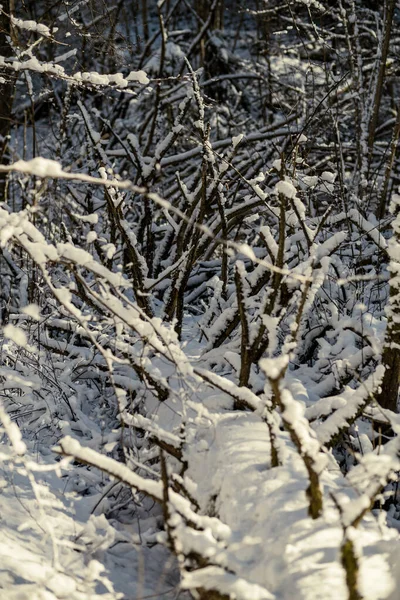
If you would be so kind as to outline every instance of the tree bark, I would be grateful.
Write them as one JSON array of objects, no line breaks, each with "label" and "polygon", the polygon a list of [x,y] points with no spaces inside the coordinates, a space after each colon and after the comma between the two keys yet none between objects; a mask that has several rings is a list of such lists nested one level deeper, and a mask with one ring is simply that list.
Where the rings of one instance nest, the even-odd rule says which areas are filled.
[{"label": "tree bark", "polygon": [[400,377],[400,261],[398,253],[400,242],[400,195],[395,194],[392,198],[391,211],[395,218],[392,224],[393,232],[393,236],[389,242],[388,250],[390,261],[389,265],[390,279],[389,304],[385,310],[387,315],[387,327],[384,346],[382,354],[382,362],[386,369],[381,386],[381,390],[377,397],[378,403],[384,408],[397,413],[398,396]]},{"label": "tree bark", "polygon": [[[1,74],[0,87],[0,162],[4,163],[4,157],[8,143],[8,137],[11,126],[11,116],[16,78],[13,72],[4,70]],[[10,43],[11,31],[11,23],[10,12],[12,9],[12,0],[3,0],[2,4],[3,8],[0,14],[0,56],[7,58],[12,57],[12,47]],[[4,201],[6,185],[6,173],[0,174],[0,201]]]},{"label": "tree bark", "polygon": [[388,56],[394,13],[395,12],[396,0],[388,0],[385,4],[385,15],[384,34],[383,36],[378,77],[376,88],[376,92],[369,128],[368,143],[370,154],[371,155],[374,142],[376,126],[377,126],[385,78],[387,58]]}]

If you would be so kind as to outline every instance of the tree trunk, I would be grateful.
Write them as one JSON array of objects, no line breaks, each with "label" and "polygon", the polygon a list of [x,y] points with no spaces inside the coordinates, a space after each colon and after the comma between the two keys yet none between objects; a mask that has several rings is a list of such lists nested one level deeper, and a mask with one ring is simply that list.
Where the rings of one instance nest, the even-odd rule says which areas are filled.
[{"label": "tree trunk", "polygon": [[373,108],[369,126],[368,144],[371,158],[375,135],[375,132],[378,121],[379,112],[382,96],[386,70],[386,66],[389,49],[393,20],[395,10],[396,0],[388,0],[385,4],[385,12],[384,17],[385,21],[381,52],[379,69]]},{"label": "tree trunk", "polygon": [[[13,72],[4,71],[2,75],[3,81],[0,82],[0,162],[4,164],[4,157],[8,143],[8,136],[10,131],[11,123],[11,115],[16,78]],[[3,0],[2,4],[3,8],[0,14],[0,56],[7,58],[12,56],[12,48],[10,44],[11,28],[10,12],[12,8],[12,0]],[[0,201],[4,201],[5,190],[6,186],[6,174],[2,173],[0,176]]]},{"label": "tree trunk", "polygon": [[381,386],[381,390],[376,399],[383,408],[396,412],[400,379],[400,263],[398,251],[400,243],[400,195],[395,194],[392,198],[391,211],[395,216],[392,226],[393,228],[393,236],[389,242],[388,252],[390,259],[389,269],[390,273],[390,288],[389,301],[386,311],[388,321],[384,347],[382,355],[382,362],[386,369]]}]

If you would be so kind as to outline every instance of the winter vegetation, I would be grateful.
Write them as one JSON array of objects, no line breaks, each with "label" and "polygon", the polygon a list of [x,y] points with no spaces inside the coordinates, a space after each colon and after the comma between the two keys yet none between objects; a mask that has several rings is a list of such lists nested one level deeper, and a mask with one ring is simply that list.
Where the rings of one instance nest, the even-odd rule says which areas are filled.
[{"label": "winter vegetation", "polygon": [[396,0],[74,0],[0,0],[0,600],[397,600],[400,594],[400,416],[397,411],[400,376],[400,3]]}]

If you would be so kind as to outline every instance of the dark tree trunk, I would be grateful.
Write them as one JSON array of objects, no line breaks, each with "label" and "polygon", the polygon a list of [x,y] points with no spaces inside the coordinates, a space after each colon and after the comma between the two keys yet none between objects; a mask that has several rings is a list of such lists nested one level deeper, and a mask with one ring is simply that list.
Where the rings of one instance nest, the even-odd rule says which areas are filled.
[{"label": "dark tree trunk", "polygon": [[393,205],[391,211],[395,218],[392,224],[393,232],[393,238],[389,246],[389,252],[390,264],[389,262],[390,281],[389,302],[386,309],[387,313],[387,327],[384,346],[382,354],[382,362],[386,369],[384,375],[381,386],[381,390],[377,397],[378,403],[384,408],[397,413],[398,396],[400,379],[400,322],[399,318],[400,312],[400,261],[397,254],[397,249],[400,243],[400,203],[397,196],[393,196]]},{"label": "dark tree trunk", "polygon": [[383,351],[383,364],[385,365],[386,369],[382,382],[381,388],[381,392],[378,396],[377,399],[379,403],[383,408],[388,409],[394,412],[397,412],[397,402],[399,387],[400,361],[400,351],[396,348],[390,349],[388,348]]},{"label": "dark tree trunk", "polygon": [[[4,164],[4,157],[8,143],[8,136],[10,131],[11,123],[11,116],[15,84],[15,76],[12,71],[5,70],[1,72],[0,91],[0,161]],[[0,15],[0,56],[8,58],[12,55],[12,48],[10,43],[11,31],[11,27],[10,12],[12,8],[12,4],[11,0],[3,0],[2,4],[3,9]],[[4,201],[6,178],[5,174],[0,174],[0,201]]]}]

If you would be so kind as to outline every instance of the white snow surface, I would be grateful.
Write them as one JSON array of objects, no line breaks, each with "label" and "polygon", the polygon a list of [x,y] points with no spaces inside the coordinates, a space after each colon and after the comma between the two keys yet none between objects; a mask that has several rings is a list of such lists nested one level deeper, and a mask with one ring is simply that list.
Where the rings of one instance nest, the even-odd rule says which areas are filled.
[{"label": "white snow surface", "polygon": [[[343,535],[336,510],[331,501],[327,500],[323,517],[314,521],[307,518],[306,473],[301,461],[284,433],[283,440],[289,448],[285,466],[270,469],[268,431],[266,425],[254,414],[227,413],[197,432],[197,439],[207,441],[203,446],[192,444],[188,450],[189,468],[188,476],[198,483],[197,492],[203,510],[214,510],[232,531],[226,559],[249,584],[260,586],[252,597],[249,589],[237,598],[265,598],[309,600],[345,600],[347,595],[344,572],[341,565],[339,550]],[[398,535],[388,529],[383,537],[372,514],[357,531],[358,543],[363,550],[361,565],[362,589],[366,600],[377,600],[381,598],[396,598],[393,564],[397,561],[394,548],[390,541]],[[322,480],[326,498],[332,493],[337,494],[343,485],[342,477],[333,464],[325,471]],[[209,582],[214,575],[208,571]]]},{"label": "white snow surface", "polygon": [[275,185],[275,189],[276,193],[281,194],[288,198],[288,199],[292,199],[296,197],[297,191],[293,184],[289,181],[285,180],[281,180]]},{"label": "white snow surface", "polygon": [[[0,540],[0,600],[52,600],[66,598],[73,600],[138,600],[146,596],[171,600],[182,590],[179,600],[190,598],[184,591],[198,587],[221,590],[235,600],[347,600],[348,594],[340,554],[344,534],[340,515],[331,497],[339,498],[347,516],[356,514],[367,502],[361,479],[364,464],[371,472],[379,462],[371,451],[357,471],[354,485],[351,477],[345,479],[331,453],[316,443],[323,441],[323,423],[313,424],[316,437],[311,439],[308,422],[314,405],[320,407],[319,414],[338,411],[332,432],[363,400],[364,388],[348,391],[341,397],[320,399],[310,371],[288,373],[285,383],[286,396],[290,396],[291,419],[307,433],[307,451],[315,444],[315,456],[322,457],[326,466],[319,475],[324,502],[323,515],[314,521],[309,517],[306,491],[309,483],[303,460],[293,445],[288,434],[275,427],[282,466],[271,468],[269,430],[263,418],[266,395],[257,396],[250,389],[237,387],[230,377],[211,372],[197,341],[189,340],[185,346],[178,344],[172,332],[170,346],[183,375],[192,382],[193,391],[185,409],[187,424],[186,439],[182,449],[188,468],[183,477],[185,487],[200,505],[196,513],[188,500],[171,489],[169,496],[176,539],[184,553],[199,552],[211,563],[194,571],[183,571],[180,584],[175,560],[161,543],[155,517],[149,514],[137,530],[134,518],[129,521],[106,520],[101,509],[108,502],[102,493],[121,479],[157,498],[162,495],[162,484],[151,470],[141,475],[105,455],[117,437],[110,436],[101,454],[93,449],[97,435],[103,435],[91,419],[81,415],[83,437],[78,438],[67,422],[61,427],[67,435],[57,445],[64,453],[101,467],[111,476],[111,480],[96,470],[64,464],[60,467],[51,453],[39,453],[33,441],[21,441],[17,426],[6,419],[0,410],[0,418],[13,444],[13,452],[4,435],[0,449],[0,508],[2,536]],[[369,512],[358,526],[354,539],[360,562],[359,584],[364,600],[396,600],[400,584],[399,533]],[[180,407],[168,402],[160,404],[154,400],[154,415],[150,411],[147,418],[133,417],[134,426],[142,425],[175,447],[179,447]],[[272,377],[286,366],[287,359],[275,359],[263,364]],[[175,370],[160,357],[152,365],[167,379]],[[94,478],[98,472],[96,493],[85,495],[85,477]],[[250,408],[247,412],[232,410],[233,397],[244,402]],[[382,376],[379,372],[366,383],[372,390]],[[167,329],[155,319],[154,323],[166,340]],[[196,528],[187,526],[186,521],[194,522]]]},{"label": "white snow surface", "polygon": [[[171,600],[176,594],[176,579],[171,579],[173,564],[167,552],[158,544],[140,544],[138,535],[128,525],[123,529],[106,520],[104,516],[90,513],[98,498],[91,496],[82,496],[66,488],[71,488],[72,469],[64,466],[62,479],[56,475],[53,457],[41,458],[38,465],[36,453],[28,452],[24,458],[14,456],[6,442],[0,445],[0,525],[1,529],[0,548],[0,599],[5,600],[134,600],[146,596]],[[142,532],[143,542],[146,538],[146,531]]]}]

